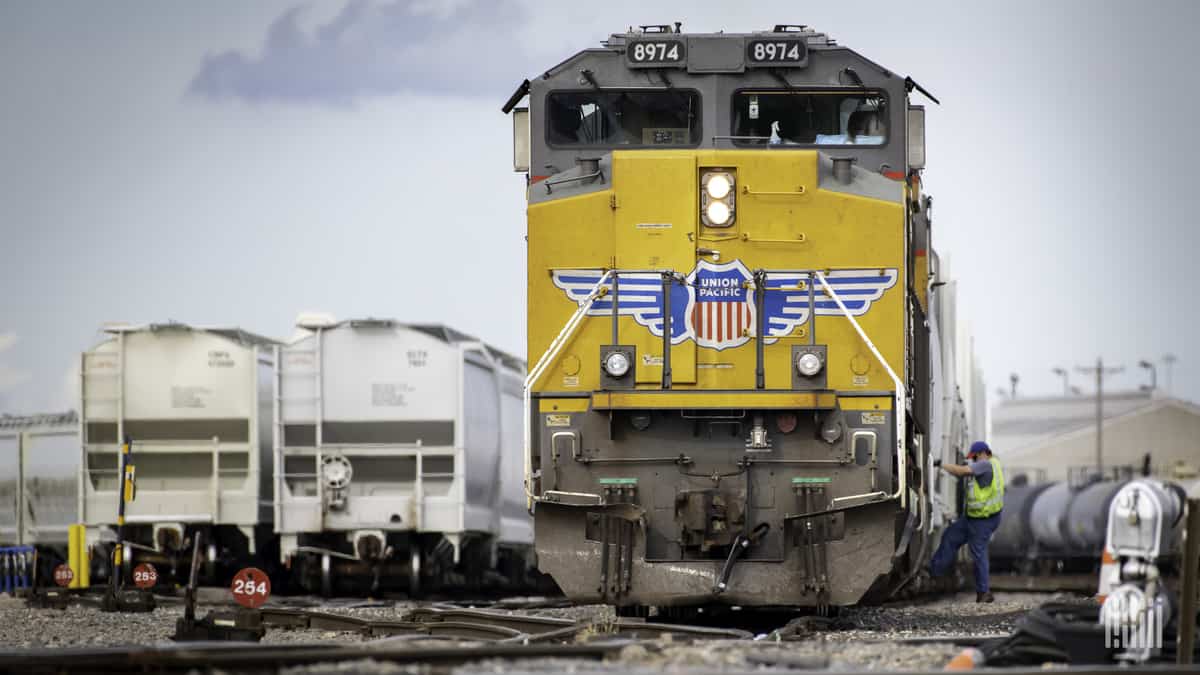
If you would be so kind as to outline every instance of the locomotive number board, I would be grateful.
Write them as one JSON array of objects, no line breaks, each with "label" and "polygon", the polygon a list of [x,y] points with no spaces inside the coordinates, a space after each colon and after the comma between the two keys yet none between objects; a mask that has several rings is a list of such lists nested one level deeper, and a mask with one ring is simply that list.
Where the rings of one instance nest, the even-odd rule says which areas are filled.
[{"label": "locomotive number board", "polygon": [[[700,72],[741,72],[743,67],[758,68],[807,67],[808,54],[806,38],[791,35],[782,35],[775,37],[750,37],[745,40],[744,60],[735,56],[729,61],[724,54],[719,56],[720,70],[713,70],[712,55],[704,54],[697,60],[706,61]],[[688,68],[688,41],[684,38],[647,38],[632,39],[626,44],[625,53],[626,63],[628,68]],[[703,38],[698,49],[711,42],[711,38]]]},{"label": "locomotive number board", "polygon": [[626,47],[626,55],[628,66],[632,68],[641,67],[681,67],[686,65],[687,57],[687,46],[685,41],[681,39],[651,39],[631,41]]},{"label": "locomotive number board", "polygon": [[807,45],[804,39],[788,38],[771,38],[769,39],[752,39],[747,41],[746,48],[747,65],[752,67],[791,66],[803,66],[807,60]]}]

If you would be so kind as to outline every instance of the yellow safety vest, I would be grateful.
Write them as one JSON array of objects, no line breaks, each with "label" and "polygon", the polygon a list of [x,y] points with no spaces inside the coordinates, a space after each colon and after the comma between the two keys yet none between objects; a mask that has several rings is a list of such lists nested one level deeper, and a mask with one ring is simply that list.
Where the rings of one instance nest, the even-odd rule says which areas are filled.
[{"label": "yellow safety vest", "polygon": [[966,510],[967,516],[973,518],[983,518],[991,516],[1002,510],[1005,485],[1003,473],[999,461],[992,457],[989,461],[993,472],[991,483],[986,487],[979,486],[973,474],[969,480]]}]

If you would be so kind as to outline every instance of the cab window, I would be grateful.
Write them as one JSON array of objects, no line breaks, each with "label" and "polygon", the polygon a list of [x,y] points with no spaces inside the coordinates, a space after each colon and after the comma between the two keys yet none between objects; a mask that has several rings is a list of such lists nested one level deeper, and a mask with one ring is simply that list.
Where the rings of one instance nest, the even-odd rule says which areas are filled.
[{"label": "cab window", "polygon": [[643,90],[606,91],[552,92],[547,96],[546,117],[547,142],[552,146],[691,146],[699,143],[699,93],[676,90],[647,91]]},{"label": "cab window", "polygon": [[740,145],[875,146],[883,145],[888,139],[888,118],[887,101],[882,93],[858,89],[851,91],[744,90],[734,93],[733,130],[734,142]]}]

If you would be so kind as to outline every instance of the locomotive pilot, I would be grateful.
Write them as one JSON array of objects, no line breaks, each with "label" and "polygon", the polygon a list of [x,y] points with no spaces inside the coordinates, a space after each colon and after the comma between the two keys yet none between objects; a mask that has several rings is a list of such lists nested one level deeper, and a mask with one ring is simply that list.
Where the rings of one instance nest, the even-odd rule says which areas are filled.
[{"label": "locomotive pilot", "polygon": [[943,464],[940,459],[933,462],[949,474],[968,479],[967,500],[965,513],[945,530],[938,548],[931,559],[931,572],[932,576],[941,576],[952,569],[959,550],[964,544],[968,545],[974,564],[976,602],[993,602],[994,598],[989,589],[989,563],[987,547],[1000,522],[1005,488],[1005,483],[1002,468],[985,441],[975,441],[967,453],[968,464]]}]

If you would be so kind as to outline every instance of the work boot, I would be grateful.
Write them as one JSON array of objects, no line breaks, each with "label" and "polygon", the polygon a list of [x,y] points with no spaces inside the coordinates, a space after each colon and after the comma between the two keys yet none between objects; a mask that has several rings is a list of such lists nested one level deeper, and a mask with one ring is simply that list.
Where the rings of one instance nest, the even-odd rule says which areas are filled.
[{"label": "work boot", "polygon": [[977,592],[976,599],[976,603],[994,603],[994,597],[991,592]]}]

